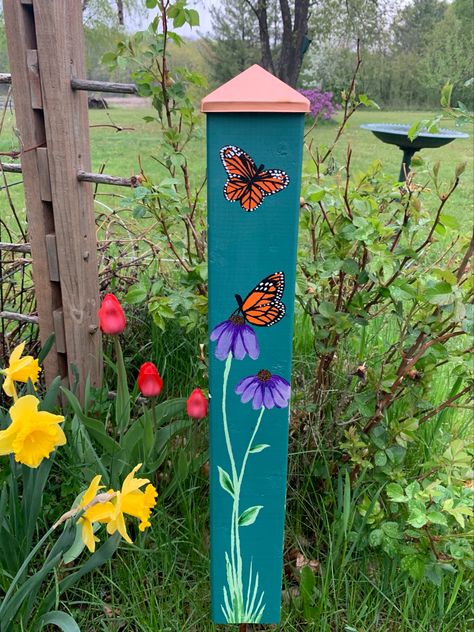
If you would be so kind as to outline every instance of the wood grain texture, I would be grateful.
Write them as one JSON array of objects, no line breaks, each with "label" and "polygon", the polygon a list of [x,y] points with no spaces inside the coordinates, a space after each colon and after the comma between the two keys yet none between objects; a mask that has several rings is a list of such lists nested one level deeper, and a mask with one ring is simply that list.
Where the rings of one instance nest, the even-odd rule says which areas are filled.
[{"label": "wood grain texture", "polygon": [[[45,235],[54,230],[53,217],[49,205],[41,200],[37,156],[35,151],[23,152],[21,168],[24,180],[29,236],[33,262],[33,276],[35,284],[40,337],[43,345],[54,330],[53,310],[61,305],[60,288],[49,281]],[[12,87],[16,118],[16,126],[20,131],[22,149],[39,145],[45,142],[45,133],[41,112],[33,110],[31,106],[29,71],[27,65],[27,49],[34,49],[36,45],[33,16],[31,8],[15,0],[4,0],[3,6],[10,64],[13,81]],[[44,372],[47,382],[51,382],[56,375],[60,374],[61,362],[54,344],[44,363]]]},{"label": "wood grain texture", "polygon": [[31,105],[32,109],[42,109],[42,98],[39,74],[37,49],[29,49],[26,51],[27,55],[27,64],[30,87]]},{"label": "wood grain texture", "polygon": [[38,55],[51,186],[51,191],[63,310],[65,339],[68,365],[75,364],[79,372],[82,389],[88,374],[93,386],[101,383],[101,331],[96,327],[98,320],[99,294],[95,227],[92,195],[90,184],[77,181],[77,170],[90,171],[87,95],[71,90],[71,76],[84,77],[84,44],[81,3],[68,0],[33,0]]},{"label": "wood grain texture", "polygon": [[52,202],[51,186],[48,158],[48,151],[46,147],[36,149],[37,155],[38,169],[40,181],[40,192],[42,200]]},{"label": "wood grain texture", "polygon": [[49,275],[50,281],[60,282],[59,269],[57,253],[56,240],[55,234],[46,235],[46,244],[48,261]]}]

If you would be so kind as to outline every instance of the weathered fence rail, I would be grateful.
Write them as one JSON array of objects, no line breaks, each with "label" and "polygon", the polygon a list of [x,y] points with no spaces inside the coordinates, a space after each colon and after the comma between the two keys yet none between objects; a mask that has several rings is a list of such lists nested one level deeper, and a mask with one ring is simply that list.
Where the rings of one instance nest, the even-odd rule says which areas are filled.
[{"label": "weathered fence rail", "polygon": [[89,374],[92,385],[99,385],[101,380],[101,337],[97,319],[99,292],[96,234],[91,183],[133,187],[140,181],[136,176],[125,178],[92,173],[90,163],[87,98],[83,91],[95,91],[130,94],[137,93],[136,85],[88,80],[84,78],[84,43],[81,4],[67,0],[4,0],[5,25],[11,73],[0,73],[0,83],[12,85],[16,122],[20,137],[20,163],[0,163],[0,171],[22,174],[25,191],[29,239],[29,245],[0,244],[0,251],[31,252],[38,315],[26,315],[2,309],[0,318],[39,324],[40,338],[43,344],[51,333],[55,332],[55,344],[45,361],[45,375],[48,383],[59,374],[65,379],[71,375],[71,365],[75,365],[80,375],[79,395]]}]

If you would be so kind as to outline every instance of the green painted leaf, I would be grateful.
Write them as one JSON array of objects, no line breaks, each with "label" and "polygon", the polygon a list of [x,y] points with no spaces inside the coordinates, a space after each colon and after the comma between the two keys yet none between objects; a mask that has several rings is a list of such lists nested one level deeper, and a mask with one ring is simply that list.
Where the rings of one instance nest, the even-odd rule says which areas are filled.
[{"label": "green painted leaf", "polygon": [[253,454],[258,453],[271,446],[268,444],[258,444],[254,446],[249,450],[250,455],[251,454]]},{"label": "green painted leaf", "polygon": [[248,526],[254,523],[259,513],[263,506],[259,505],[257,506],[253,506],[243,511],[239,518],[238,522],[239,526]]},{"label": "green painted leaf", "polygon": [[222,468],[218,465],[219,477],[219,481],[222,488],[226,491],[234,498],[234,488],[230,477],[228,473]]}]

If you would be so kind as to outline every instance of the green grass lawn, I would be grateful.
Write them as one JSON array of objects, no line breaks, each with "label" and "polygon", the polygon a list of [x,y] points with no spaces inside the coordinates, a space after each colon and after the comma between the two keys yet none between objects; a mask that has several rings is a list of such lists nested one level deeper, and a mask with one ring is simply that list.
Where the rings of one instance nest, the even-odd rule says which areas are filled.
[{"label": "green grass lawn", "polygon": [[[104,163],[104,173],[126,177],[139,172],[139,156],[144,170],[154,178],[158,178],[161,168],[152,156],[159,156],[160,130],[158,124],[143,122],[143,116],[154,114],[151,108],[127,108],[113,106],[108,111],[90,110],[92,170],[97,172]],[[350,119],[344,134],[335,151],[334,156],[340,167],[344,163],[347,144],[352,146],[352,173],[364,170],[373,160],[378,159],[382,162],[384,171],[393,175],[394,181],[398,176],[402,155],[398,148],[381,143],[369,132],[359,128],[362,123],[384,122],[408,124],[434,116],[432,112],[384,111],[360,110]],[[474,172],[473,129],[463,128],[471,136],[467,139],[459,139],[442,148],[425,150],[420,153],[426,164],[441,161],[440,176],[442,180],[449,181],[457,164],[465,162],[466,168],[461,184],[448,204],[448,208],[459,217],[471,220],[474,185]],[[205,174],[205,134],[204,121],[200,139],[193,141],[189,154],[193,156],[191,171],[197,183]],[[323,122],[310,133],[306,140],[314,139],[312,144],[329,145],[334,138],[337,128],[336,122]],[[17,148],[17,139],[13,132],[13,117],[8,114],[0,138],[0,151],[10,151]],[[24,200],[21,184],[10,189],[12,199],[18,211],[23,215]],[[4,190],[0,190],[0,208],[9,216],[8,204]],[[111,192],[110,187],[99,187],[100,199],[106,199],[108,204],[113,204],[106,194]],[[22,178],[16,174],[8,174],[7,179],[10,183],[19,182]],[[306,153],[304,173],[313,173]],[[117,132],[111,124],[132,129]],[[445,120],[442,126],[454,128],[453,121]],[[414,168],[419,171],[425,169],[427,165]],[[422,176],[421,182],[425,183],[429,178]],[[123,189],[116,188],[118,194],[123,193]]]}]

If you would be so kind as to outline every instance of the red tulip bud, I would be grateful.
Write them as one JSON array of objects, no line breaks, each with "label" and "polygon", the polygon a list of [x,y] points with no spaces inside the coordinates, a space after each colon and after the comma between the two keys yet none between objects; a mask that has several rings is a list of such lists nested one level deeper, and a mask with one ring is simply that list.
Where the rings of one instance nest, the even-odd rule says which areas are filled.
[{"label": "red tulip bud", "polygon": [[142,395],[146,397],[154,397],[159,395],[162,389],[163,381],[155,365],[151,362],[146,362],[141,365],[138,377],[138,387]]},{"label": "red tulip bud", "polygon": [[208,401],[207,399],[199,388],[195,388],[187,400],[186,407],[187,412],[188,416],[192,417],[196,419],[201,419],[207,416],[208,412]]},{"label": "red tulip bud", "polygon": [[100,327],[103,333],[111,335],[115,335],[123,332],[126,325],[126,317],[120,304],[116,297],[112,294],[107,294],[104,298],[98,313]]}]

